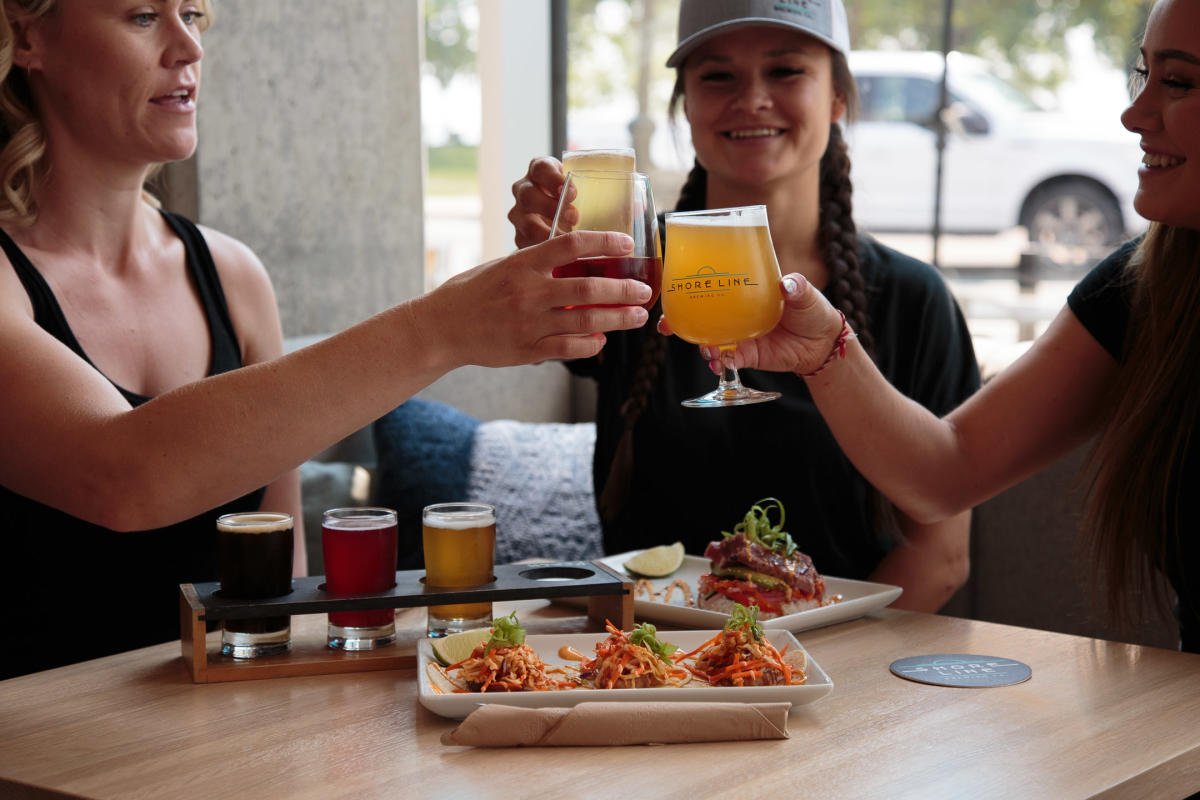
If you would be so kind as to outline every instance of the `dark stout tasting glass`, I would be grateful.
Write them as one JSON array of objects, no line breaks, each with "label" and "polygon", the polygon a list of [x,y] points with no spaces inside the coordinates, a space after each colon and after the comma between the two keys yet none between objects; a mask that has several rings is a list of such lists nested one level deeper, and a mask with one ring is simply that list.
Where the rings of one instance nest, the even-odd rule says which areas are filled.
[{"label": "dark stout tasting glass", "polygon": [[[228,599],[247,600],[261,600],[283,596],[291,593],[294,543],[293,520],[291,514],[270,512],[224,514],[217,520],[217,546],[221,596]],[[286,652],[290,647],[290,615],[254,618],[223,620],[222,654],[236,658],[252,658]]]}]

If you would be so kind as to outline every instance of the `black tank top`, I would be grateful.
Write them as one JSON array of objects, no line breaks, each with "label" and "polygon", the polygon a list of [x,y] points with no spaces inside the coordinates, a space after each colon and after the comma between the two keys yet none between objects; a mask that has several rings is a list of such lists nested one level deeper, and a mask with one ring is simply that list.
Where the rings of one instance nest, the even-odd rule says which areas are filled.
[{"label": "black tank top", "polygon": [[[222,506],[174,525],[152,531],[113,532],[0,487],[0,531],[4,534],[7,566],[0,579],[0,679],[72,663],[179,638],[179,583],[216,580],[215,521],[220,514],[260,508],[263,488]],[[177,215],[163,211],[163,217],[184,243],[188,270],[204,310],[211,340],[210,376],[242,367],[241,353],[211,253],[196,225]],[[95,367],[76,339],[48,283],[7,234],[0,229],[0,242],[31,300],[37,324]],[[151,399],[113,384],[134,407]]]}]

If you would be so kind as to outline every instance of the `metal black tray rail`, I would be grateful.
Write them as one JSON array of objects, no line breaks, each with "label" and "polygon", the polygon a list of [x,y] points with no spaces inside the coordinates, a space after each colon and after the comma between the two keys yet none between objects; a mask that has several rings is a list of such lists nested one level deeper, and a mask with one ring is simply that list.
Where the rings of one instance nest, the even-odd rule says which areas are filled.
[{"label": "metal black tray rail", "polygon": [[548,563],[499,565],[494,568],[494,579],[491,583],[469,588],[439,588],[424,585],[424,570],[396,571],[396,586],[386,591],[368,594],[342,595],[324,591],[325,576],[312,576],[293,579],[293,592],[279,597],[259,600],[230,599],[221,596],[219,582],[193,583],[198,600],[204,608],[201,620],[241,619],[296,614],[314,614],[335,611],[411,607],[473,602],[609,595],[621,595],[627,578],[623,578],[592,562],[574,561]]}]

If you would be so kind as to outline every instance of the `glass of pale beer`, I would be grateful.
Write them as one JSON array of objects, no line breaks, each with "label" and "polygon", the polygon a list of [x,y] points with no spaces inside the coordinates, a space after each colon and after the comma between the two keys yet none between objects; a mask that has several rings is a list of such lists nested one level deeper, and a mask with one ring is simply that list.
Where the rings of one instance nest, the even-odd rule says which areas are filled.
[{"label": "glass of pale beer", "polygon": [[661,284],[662,262],[657,220],[648,177],[638,172],[611,170],[582,170],[568,172],[551,229],[551,237],[564,234],[572,230],[611,231],[626,233],[634,240],[634,249],[625,256],[582,258],[554,269],[554,277],[587,277],[632,278],[651,286],[652,295],[644,306],[649,311],[658,299]]},{"label": "glass of pale beer", "polygon": [[783,300],[779,287],[781,276],[770,235],[765,205],[666,214],[666,249],[662,296],[663,312],[674,333],[690,343],[718,348],[723,369],[717,389],[705,395],[682,402],[684,406],[705,408],[744,405],[778,399],[780,393],[759,391],[743,386],[731,362],[738,342],[763,336],[777,325],[783,312]]},{"label": "glass of pale beer", "polygon": [[[493,581],[496,522],[495,510],[492,505],[481,503],[455,502],[429,505],[424,508],[422,540],[426,573],[425,584],[431,588],[463,588],[484,585]],[[427,635],[437,637],[472,629],[491,626],[493,605],[489,602],[431,605],[428,610]]]},{"label": "glass of pale beer", "polygon": [[588,148],[564,151],[562,155],[563,172],[587,170],[604,170],[628,172],[634,172],[636,168],[636,158],[634,149],[626,147],[615,147],[611,148]]}]

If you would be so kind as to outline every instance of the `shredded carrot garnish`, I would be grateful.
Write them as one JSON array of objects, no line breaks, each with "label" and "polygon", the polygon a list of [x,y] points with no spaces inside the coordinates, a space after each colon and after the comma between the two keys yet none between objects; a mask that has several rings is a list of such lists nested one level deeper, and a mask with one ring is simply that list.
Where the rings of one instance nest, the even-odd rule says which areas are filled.
[{"label": "shredded carrot garnish", "polygon": [[598,643],[595,648],[595,659],[585,659],[580,666],[580,676],[582,680],[602,689],[622,688],[634,688],[640,686],[680,686],[690,678],[687,670],[675,666],[674,660],[666,661],[647,648],[630,642],[629,635],[607,621],[608,638]]},{"label": "shredded carrot garnish", "polygon": [[695,662],[687,667],[695,676],[717,686],[725,685],[744,686],[747,682],[792,685],[805,683],[805,676],[783,660],[783,654],[764,637],[757,639],[747,627],[724,630],[700,647],[685,656],[681,661],[695,657]]},{"label": "shredded carrot garnish", "polygon": [[571,681],[552,678],[551,673],[566,674],[562,667],[549,667],[540,659],[532,648],[525,644],[487,649],[485,644],[479,644],[470,656],[444,669],[438,667],[457,692],[516,691],[541,691],[557,689],[573,688],[576,684]]}]

